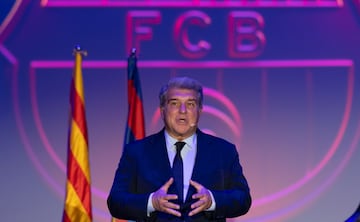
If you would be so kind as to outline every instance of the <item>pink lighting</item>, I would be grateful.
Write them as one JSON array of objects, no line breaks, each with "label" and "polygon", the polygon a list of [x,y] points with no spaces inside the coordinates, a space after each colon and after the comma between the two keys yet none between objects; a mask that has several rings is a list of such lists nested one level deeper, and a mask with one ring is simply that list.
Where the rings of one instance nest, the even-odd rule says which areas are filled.
[{"label": "pink lighting", "polygon": [[197,7],[202,8],[230,8],[235,7],[250,8],[281,8],[285,7],[298,8],[309,7],[318,8],[325,7],[323,8],[332,7],[343,7],[344,3],[343,0],[319,0],[315,1],[301,0],[276,0],[272,1],[266,0],[251,1],[247,0],[242,0],[232,1],[226,0],[220,1],[198,0],[180,0],[174,1],[152,0],[135,1],[127,0],[91,0],[87,1],[81,0],[41,0],[41,6],[46,7],[125,7],[142,7],[145,5],[149,7],[183,8]]},{"label": "pink lighting", "polygon": [[[241,69],[262,69],[266,70],[284,68],[318,68],[341,67],[348,69],[347,80],[347,92],[345,104],[345,108],[339,128],[335,137],[323,158],[319,161],[303,177],[281,189],[267,195],[253,199],[253,208],[260,208],[284,198],[300,189],[315,178],[331,160],[336,152],[342,140],[349,121],[353,99],[354,83],[353,61],[345,59],[336,59],[334,60],[283,60],[233,61],[138,61],[139,68],[144,69],[148,68],[181,69],[206,69],[230,69],[234,68]],[[33,115],[38,132],[43,143],[47,153],[60,170],[64,172],[64,165],[56,153],[45,132],[38,107],[36,88],[36,71],[39,69],[71,69],[73,66],[73,61],[50,61],[41,60],[30,62],[30,86]],[[229,98],[213,89],[204,87],[204,95],[216,100],[222,104],[224,108],[220,108],[209,106],[204,106],[204,113],[218,119],[227,126],[237,139],[242,138],[243,124],[240,115],[236,107]],[[295,203],[268,214],[249,219],[251,222],[267,220],[275,220],[301,207],[319,194],[335,176],[332,176],[328,181],[312,193]],[[56,188],[58,192],[62,193],[59,189],[60,185],[58,185],[41,164],[26,138],[26,134],[22,127],[20,114],[17,114],[19,124],[18,125],[29,154],[36,167],[51,185]],[[117,69],[121,70],[127,67],[127,63],[122,61],[86,61],[82,64],[84,69]],[[106,199],[106,191],[94,186],[93,191],[95,196],[100,199]],[[153,129],[157,125],[160,118],[158,110],[156,110],[151,121]],[[209,132],[216,132],[209,129],[204,129]],[[17,108],[17,99],[14,99]],[[236,145],[240,148],[239,144]]]},{"label": "pink lighting", "polygon": [[[211,68],[273,68],[294,68],[301,67],[305,68],[328,67],[349,67],[353,66],[353,61],[346,59],[339,59],[329,60],[323,59],[325,60],[268,60],[246,61],[230,61],[226,60],[220,61],[221,60],[207,61],[172,61],[164,60],[142,61],[138,61],[139,67],[148,68],[175,68],[179,69],[186,68],[196,69]],[[83,68],[108,69],[121,69],[126,67],[127,63],[124,61],[83,61]],[[71,68],[73,65],[73,61],[46,61],[32,61],[30,66],[33,68]]]},{"label": "pink lighting", "polygon": [[[8,0],[0,10],[0,63],[1,125],[4,133],[0,134],[1,159],[0,165],[6,177],[3,182],[4,204],[3,221],[24,220],[31,217],[36,221],[50,221],[60,217],[66,180],[66,146],[68,127],[69,89],[74,62],[68,47],[79,42],[89,53],[82,64],[88,125],[94,220],[100,222],[111,221],[106,199],[123,147],[127,109],[126,70],[128,65],[125,57],[133,46],[137,51],[147,135],[157,132],[163,125],[158,106],[158,91],[163,82],[171,77],[187,75],[203,82],[204,104],[199,126],[202,131],[223,138],[236,145],[245,175],[249,183],[253,200],[250,212],[239,218],[227,218],[228,222],[331,221],[343,221],[356,200],[360,180],[356,177],[358,173],[360,133],[360,114],[359,51],[356,46],[360,37],[360,0],[104,0]],[[24,214],[16,214],[19,201],[32,208]],[[18,190],[15,194],[7,190]]]}]

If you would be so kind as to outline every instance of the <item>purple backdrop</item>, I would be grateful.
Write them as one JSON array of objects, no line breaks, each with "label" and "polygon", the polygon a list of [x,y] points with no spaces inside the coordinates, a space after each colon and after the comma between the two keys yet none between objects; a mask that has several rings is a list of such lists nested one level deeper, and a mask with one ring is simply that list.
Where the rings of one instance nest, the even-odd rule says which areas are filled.
[{"label": "purple backdrop", "polygon": [[130,47],[137,47],[144,104],[147,135],[158,131],[162,125],[157,111],[159,87],[173,76],[187,75],[197,79],[205,85],[205,101],[204,114],[200,121],[200,129],[222,137],[236,144],[254,199],[252,208],[246,216],[230,220],[251,222],[270,221],[344,221],[356,208],[360,200],[359,153],[360,126],[359,111],[359,60],[360,18],[359,1],[326,0],[230,1],[192,0],[184,1],[128,0],[51,0],[35,1],[5,0],[0,3],[0,129],[1,217],[3,221],[60,221],[63,210],[70,84],[73,62],[72,49],[77,43],[89,52],[83,63],[83,70],[91,168],[94,221],[104,222],[110,220],[105,201],[121,154],[127,113],[126,60]]}]

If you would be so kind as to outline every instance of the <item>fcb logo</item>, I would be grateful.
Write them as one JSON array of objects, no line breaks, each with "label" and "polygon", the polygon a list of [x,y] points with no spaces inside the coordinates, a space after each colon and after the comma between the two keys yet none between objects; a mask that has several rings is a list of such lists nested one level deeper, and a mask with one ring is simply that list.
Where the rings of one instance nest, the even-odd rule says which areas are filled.
[{"label": "fcb logo", "polygon": [[[354,63],[350,60],[338,60],[303,61],[297,60],[246,61],[235,62],[230,60],[205,62],[189,61],[141,61],[141,71],[144,82],[151,80],[154,68],[161,73],[179,73],[187,70],[206,73],[204,93],[208,105],[204,107],[204,118],[210,120],[207,125],[202,122],[202,130],[210,134],[225,135],[240,148],[243,154],[247,147],[252,147],[247,151],[247,159],[252,153],[253,167],[246,167],[248,175],[253,175],[253,182],[262,172],[267,176],[272,174],[264,171],[274,167],[277,177],[283,180],[270,188],[263,189],[264,183],[253,183],[254,190],[258,191],[254,197],[252,213],[243,221],[275,221],[298,213],[327,189],[345,167],[358,143],[360,130],[357,132],[349,149],[340,149],[340,142],[346,137],[354,136],[344,134],[350,122],[350,112],[353,104],[354,78]],[[52,176],[65,172],[65,165],[60,154],[61,147],[57,149],[51,145],[57,142],[48,135],[53,124],[42,121],[44,108],[48,107],[47,98],[38,96],[46,78],[43,74],[65,69],[71,74],[71,61],[54,60],[51,56],[45,59],[41,54],[33,57],[41,60],[30,60],[29,75],[30,96],[22,99],[31,101],[33,118],[38,134],[43,146],[34,147],[28,136],[21,107],[19,100],[19,75],[13,75],[14,89],[14,108],[19,130],[27,153],[37,170],[51,187],[61,195],[63,191],[63,180]],[[8,54],[3,52],[5,39],[15,33],[17,21],[21,20],[29,0],[7,0],[7,4],[0,0],[0,55],[6,58]],[[314,116],[303,115],[312,110],[322,110],[322,103],[329,100],[327,92],[340,100],[331,99],[332,103],[341,100],[331,108],[332,113],[340,113],[330,117],[341,123],[339,129],[328,122],[312,122]],[[85,72],[97,72],[102,73],[101,69],[106,70],[116,69],[116,77],[126,67],[122,61],[102,60],[90,60],[84,66]],[[126,1],[49,0],[40,2],[42,7],[71,7],[78,6],[85,7],[91,3],[102,2],[110,6],[110,2],[119,7]],[[304,140],[299,141],[305,145],[299,145],[291,139],[294,135],[290,130],[282,131],[286,136],[276,131],[278,125],[288,126],[289,121],[279,121],[290,116],[292,110],[296,118],[288,118],[295,121],[302,117],[301,121],[295,123],[305,128]],[[96,200],[94,215],[98,219],[109,220],[107,209],[102,208],[107,191],[101,183],[94,183],[93,189]],[[261,160],[268,158],[272,146],[274,151],[278,151],[279,146],[271,144],[270,134],[274,134],[281,145],[291,144],[291,147],[283,152],[277,161],[271,160],[271,164]],[[323,155],[312,156],[313,148],[319,150],[319,146],[307,145],[307,139],[318,138],[316,133],[308,136],[308,131],[318,133],[327,146],[321,146]],[[150,128],[153,132],[161,126],[161,119],[157,110],[150,109],[153,114]],[[306,163],[297,168],[298,174],[289,176],[290,166],[295,166],[302,156]],[[281,98],[290,98],[291,95],[300,96],[286,101],[291,104],[286,111],[277,105],[283,105]],[[321,8],[325,1],[303,1]],[[249,142],[249,135],[255,127],[254,133],[259,139]],[[271,116],[275,116],[271,130],[267,130],[264,126],[269,125]],[[318,117],[322,120],[330,114],[328,110]],[[353,0],[358,8],[358,14],[360,15],[360,0]],[[336,6],[341,5],[342,1],[328,0]],[[336,87],[328,87],[325,83],[334,83],[330,80],[336,81]],[[328,179],[318,184],[318,175]],[[99,158],[96,163],[103,166],[102,161],[108,158]],[[334,73],[321,80],[323,73]],[[243,122],[251,118],[251,127]],[[18,60],[22,62],[22,54],[17,54]],[[285,153],[291,149],[300,153]],[[328,166],[333,162],[336,167],[332,169]],[[61,75],[52,75],[50,79],[55,79]],[[317,94],[311,93],[310,88],[315,89]],[[315,124],[320,124],[319,128],[311,128]],[[310,147],[305,150],[293,147]],[[103,172],[97,168],[103,180]],[[144,21],[143,16],[134,18]],[[106,137],[106,146],[111,144]],[[267,156],[262,148],[267,147]],[[148,2],[162,2],[158,0],[151,0]],[[142,1],[128,1],[134,4]],[[169,3],[182,1],[162,1]],[[342,94],[335,95],[334,90]],[[273,97],[269,95],[280,95],[280,97]],[[282,160],[286,166],[281,167]],[[301,1],[289,0],[294,3]],[[258,18],[259,13],[252,17]],[[122,12],[128,9],[118,9]],[[243,72],[246,75],[236,75]],[[280,79],[283,84],[277,84]],[[298,132],[297,138],[302,138]],[[237,94],[230,94],[236,90]],[[95,108],[90,106],[88,110]],[[67,25],[66,29],[72,28]],[[296,100],[300,103],[292,102]]]}]

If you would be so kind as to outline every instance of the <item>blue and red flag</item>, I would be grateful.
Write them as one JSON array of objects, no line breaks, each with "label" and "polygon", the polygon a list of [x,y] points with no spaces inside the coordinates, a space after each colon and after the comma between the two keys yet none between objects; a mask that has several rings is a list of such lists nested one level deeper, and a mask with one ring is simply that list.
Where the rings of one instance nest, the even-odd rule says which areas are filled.
[{"label": "blue and red flag", "polygon": [[145,126],[144,119],[143,104],[141,87],[137,65],[136,49],[132,49],[131,53],[128,59],[128,64],[127,68],[128,80],[127,84],[128,86],[128,114],[127,123],[124,140],[124,144],[127,144],[131,142],[145,137]]},{"label": "blue and red flag", "polygon": [[[145,124],[144,119],[143,104],[141,87],[137,64],[136,49],[132,49],[130,56],[128,58],[128,64],[127,69],[128,79],[127,83],[128,89],[128,114],[124,140],[124,145],[125,145],[133,141],[141,139],[145,137]],[[112,217],[112,222],[124,222],[127,220],[120,220]]]}]

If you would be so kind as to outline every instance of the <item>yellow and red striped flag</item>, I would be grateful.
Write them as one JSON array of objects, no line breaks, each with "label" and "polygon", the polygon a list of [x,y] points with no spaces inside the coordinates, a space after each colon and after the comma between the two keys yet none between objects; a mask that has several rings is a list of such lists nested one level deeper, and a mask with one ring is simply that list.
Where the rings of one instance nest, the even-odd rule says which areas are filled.
[{"label": "yellow and red striped flag", "polygon": [[79,46],[76,46],[74,50],[75,62],[70,92],[70,108],[68,140],[67,172],[66,193],[63,216],[63,222],[92,222],[91,189],[90,169],[88,154],[88,140],[86,119],[85,112],[84,91],[83,87],[82,70],[81,64],[83,55],[86,55],[86,52],[81,50]]}]

